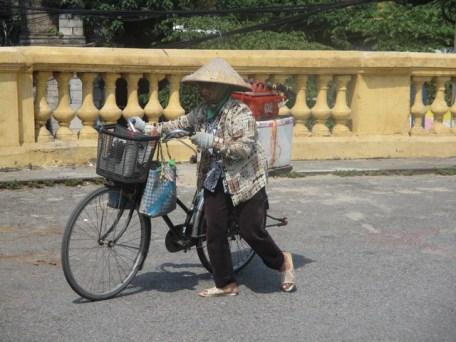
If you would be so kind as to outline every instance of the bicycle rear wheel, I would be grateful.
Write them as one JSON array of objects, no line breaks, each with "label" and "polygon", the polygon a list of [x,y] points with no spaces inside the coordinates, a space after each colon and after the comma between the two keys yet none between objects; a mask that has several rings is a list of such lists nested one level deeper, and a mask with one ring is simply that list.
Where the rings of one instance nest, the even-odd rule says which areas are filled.
[{"label": "bicycle rear wheel", "polygon": [[125,190],[120,187],[103,187],[94,191],[85,197],[73,212],[67,224],[63,238],[61,254],[64,274],[66,279],[73,290],[81,296],[90,300],[101,300],[111,298],[124,289],[130,282],[136,274],[146,255],[147,242],[150,237],[150,221],[138,212],[136,200],[131,196],[126,195]]},{"label": "bicycle rear wheel", "polygon": [[[243,268],[251,261],[255,254],[254,250],[248,244],[239,234],[239,228],[234,221],[230,226],[227,233],[227,237],[230,247],[233,268],[234,272],[238,272]],[[199,231],[203,233],[201,237],[197,239],[196,247],[197,253],[201,263],[211,274],[213,270],[208,255],[206,241],[206,221],[204,215],[200,222],[201,227]]]}]

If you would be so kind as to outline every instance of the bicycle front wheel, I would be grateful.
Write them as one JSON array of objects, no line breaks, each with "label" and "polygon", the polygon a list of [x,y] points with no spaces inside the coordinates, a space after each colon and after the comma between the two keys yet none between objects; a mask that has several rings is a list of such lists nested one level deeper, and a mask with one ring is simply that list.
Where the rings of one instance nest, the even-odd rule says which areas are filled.
[{"label": "bicycle front wheel", "polygon": [[122,187],[102,187],[89,194],[78,206],[73,212],[67,224],[63,238],[61,254],[64,274],[71,288],[81,296],[90,300],[101,300],[111,298],[124,289],[134,277],[143,261],[146,253],[147,241],[150,237],[150,221],[138,212],[136,201],[126,194]]}]

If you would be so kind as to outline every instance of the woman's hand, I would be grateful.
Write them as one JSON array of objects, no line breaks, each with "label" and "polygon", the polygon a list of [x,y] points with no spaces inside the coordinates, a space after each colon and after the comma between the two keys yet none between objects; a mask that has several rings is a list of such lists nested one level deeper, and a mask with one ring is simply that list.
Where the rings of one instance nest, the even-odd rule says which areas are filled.
[{"label": "woman's hand", "polygon": [[132,123],[135,128],[136,129],[146,134],[153,136],[159,136],[161,132],[161,126],[147,123],[139,117],[137,116],[127,119]]},{"label": "woman's hand", "polygon": [[133,124],[134,128],[142,132],[144,132],[146,127],[146,122],[142,120],[139,116],[135,116],[127,119],[128,120]]},{"label": "woman's hand", "polygon": [[212,148],[213,146],[214,139],[214,135],[210,133],[202,132],[197,132],[192,136],[190,138],[191,142],[196,145],[202,150]]}]

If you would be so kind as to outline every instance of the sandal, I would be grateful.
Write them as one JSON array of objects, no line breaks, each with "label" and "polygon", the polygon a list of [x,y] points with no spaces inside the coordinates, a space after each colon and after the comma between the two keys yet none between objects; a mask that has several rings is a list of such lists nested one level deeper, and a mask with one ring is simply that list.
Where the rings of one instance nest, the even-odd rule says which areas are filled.
[{"label": "sandal", "polygon": [[236,288],[226,291],[223,289],[215,287],[214,287],[203,290],[197,294],[201,297],[212,297],[231,296],[235,296],[239,294],[239,290],[240,289]]},{"label": "sandal", "polygon": [[282,278],[281,286],[281,290],[285,292],[292,292],[296,290],[295,280],[295,276],[293,262],[291,253],[287,252],[284,252],[284,256],[288,259],[291,266],[289,269],[281,272]]}]

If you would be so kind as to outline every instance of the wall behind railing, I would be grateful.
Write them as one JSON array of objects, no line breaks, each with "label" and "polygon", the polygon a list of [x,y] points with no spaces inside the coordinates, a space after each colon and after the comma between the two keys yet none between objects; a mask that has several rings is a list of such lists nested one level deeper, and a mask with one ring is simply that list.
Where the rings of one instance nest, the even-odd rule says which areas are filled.
[{"label": "wall behind railing", "polygon": [[[414,157],[441,157],[456,156],[456,130],[452,121],[444,123],[444,116],[456,117],[456,107],[451,94],[456,75],[456,56],[446,54],[325,51],[252,51],[212,50],[169,50],[35,47],[0,48],[0,167],[55,164],[80,164],[95,158],[96,148],[96,132],[93,127],[98,121],[113,123],[122,117],[145,116],[150,121],[157,121],[162,114],[168,120],[184,114],[179,92],[181,78],[190,73],[213,57],[224,57],[243,77],[266,81],[275,85],[289,85],[295,95],[291,108],[281,107],[280,115],[292,115],[295,119],[292,159],[308,159]],[[169,100],[163,107],[158,100],[159,83],[165,79],[169,85]],[[138,95],[140,82],[148,88],[148,102],[140,106]],[[172,150],[178,160],[188,160],[190,153],[176,145]],[[123,81],[127,96],[123,104],[119,97],[119,79]],[[430,113],[433,117],[433,126],[424,125],[424,117]],[[83,89],[78,101],[73,90],[75,86]]]}]

